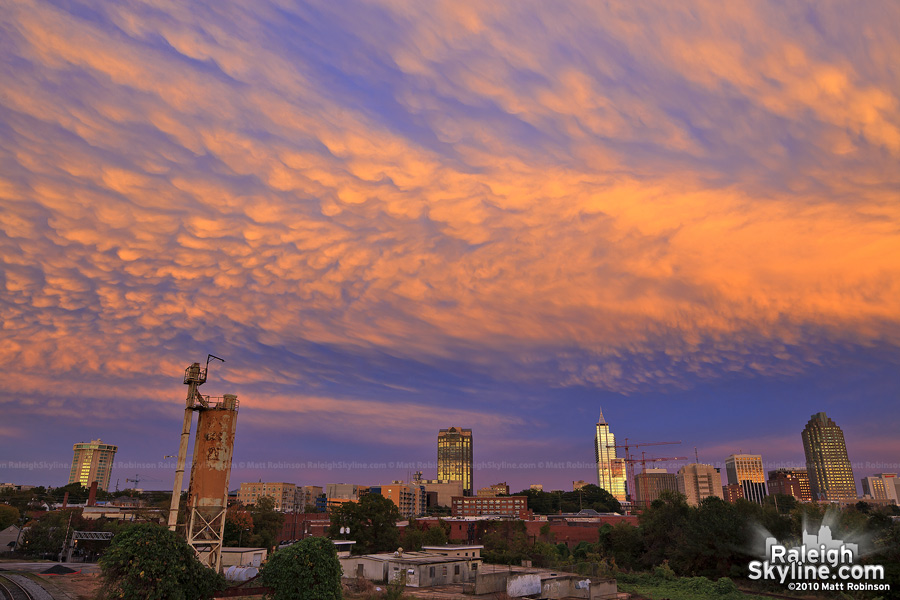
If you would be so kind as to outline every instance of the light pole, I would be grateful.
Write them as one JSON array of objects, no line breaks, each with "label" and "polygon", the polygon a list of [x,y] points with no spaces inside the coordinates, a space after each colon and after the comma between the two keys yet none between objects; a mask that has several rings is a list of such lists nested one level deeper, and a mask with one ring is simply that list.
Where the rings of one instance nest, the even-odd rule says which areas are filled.
[{"label": "light pole", "polygon": [[243,531],[249,531],[249,528],[243,528],[240,530],[239,537],[239,547],[241,547],[242,541],[242,537]]}]

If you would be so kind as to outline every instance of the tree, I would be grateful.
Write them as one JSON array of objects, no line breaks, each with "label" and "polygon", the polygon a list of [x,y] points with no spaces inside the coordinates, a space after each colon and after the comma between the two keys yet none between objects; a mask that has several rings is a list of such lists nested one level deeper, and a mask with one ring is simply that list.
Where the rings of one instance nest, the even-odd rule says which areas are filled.
[{"label": "tree", "polygon": [[614,526],[604,524],[600,529],[600,546],[604,554],[611,557],[617,567],[632,570],[638,568],[640,559],[644,551],[643,539],[638,528],[626,523],[619,523]]},{"label": "tree", "polygon": [[792,495],[776,493],[769,495],[764,498],[764,504],[767,506],[774,506],[780,514],[788,514],[796,508],[801,503]]},{"label": "tree", "polygon": [[275,547],[277,537],[282,528],[284,520],[284,514],[275,510],[275,500],[270,496],[265,496],[258,499],[255,505],[250,511],[253,525],[253,534],[248,541],[247,536],[243,537],[245,542],[267,548]]},{"label": "tree", "polygon": [[[583,508],[590,508],[600,512],[613,512],[617,513],[621,512],[621,506],[618,500],[606,490],[595,485],[590,484],[583,487],[578,491],[565,493],[564,498],[568,495],[573,501],[578,500]],[[582,497],[578,498],[580,491]],[[573,507],[572,512],[575,512]]]},{"label": "tree", "polygon": [[431,546],[446,545],[448,542],[447,532],[445,530],[443,521],[441,521],[435,526],[430,527],[424,532],[423,541],[423,545]]},{"label": "tree", "polygon": [[66,493],[69,494],[67,502],[70,504],[80,504],[86,502],[89,496],[89,489],[79,482],[74,482],[63,486],[54,488],[48,493],[54,502],[61,503],[65,498]]},{"label": "tree", "polygon": [[[678,573],[715,578],[731,575],[741,575],[742,571],[753,557],[740,549],[750,547],[749,530],[748,525],[752,522],[761,522],[758,512],[755,516],[746,516],[748,508],[759,512],[760,506],[753,502],[731,504],[718,497],[711,496],[702,500],[698,508],[691,510],[685,545],[677,550],[669,562]],[[772,505],[767,518],[772,527],[777,529],[776,520],[780,518]],[[770,529],[777,537],[779,534]]]},{"label": "tree", "polygon": [[67,530],[71,524],[76,527],[81,523],[80,509],[71,509],[64,511],[55,511],[46,514],[30,525],[23,537],[23,552],[27,555],[42,558],[57,558],[63,550]]},{"label": "tree", "polygon": [[378,494],[369,494],[364,496],[357,502],[346,502],[332,513],[329,536],[335,538],[339,536],[341,527],[350,527],[350,538],[356,541],[353,552],[359,554],[365,554],[383,551],[395,550],[400,544],[399,531],[395,524],[401,516],[397,507],[392,501]]},{"label": "tree", "polygon": [[414,525],[414,521],[410,523],[404,530],[401,541],[401,546],[408,551],[417,551],[421,549],[425,535],[424,531],[418,527]]},{"label": "tree", "polygon": [[242,510],[235,510],[229,509],[226,514],[226,518],[223,538],[223,545],[231,547],[237,546],[250,541],[250,537],[253,532],[254,524],[252,516],[248,511]]},{"label": "tree", "polygon": [[333,543],[327,538],[309,537],[274,553],[260,572],[260,582],[274,590],[273,600],[338,600],[342,599],[341,579],[342,569]]},{"label": "tree", "polygon": [[434,505],[427,508],[426,513],[427,516],[450,516],[452,511],[450,507],[445,506],[441,505]]},{"label": "tree", "polygon": [[20,518],[20,513],[17,508],[4,504],[0,504],[0,530],[3,530],[12,525],[17,524]]},{"label": "tree", "polygon": [[512,495],[527,497],[528,508],[536,514],[554,514],[559,512],[574,513],[584,509],[591,509],[601,512],[621,512],[621,506],[618,500],[607,491],[593,484],[585,486],[578,490],[570,492],[547,492],[528,489]]},{"label": "tree", "polygon": [[225,587],[224,578],[198,561],[192,549],[185,540],[161,525],[143,523],[130,526],[115,535],[108,550],[99,561],[103,581],[101,597],[131,600],[192,600],[208,597]]},{"label": "tree", "polygon": [[691,514],[691,507],[687,504],[685,495],[667,490],[662,492],[640,516],[639,521],[645,548],[643,559],[644,564],[649,567],[658,565],[688,544],[688,526]]},{"label": "tree", "polygon": [[498,564],[517,564],[529,557],[530,546],[524,521],[501,521],[488,523],[483,537],[484,551],[483,555],[486,562]]}]

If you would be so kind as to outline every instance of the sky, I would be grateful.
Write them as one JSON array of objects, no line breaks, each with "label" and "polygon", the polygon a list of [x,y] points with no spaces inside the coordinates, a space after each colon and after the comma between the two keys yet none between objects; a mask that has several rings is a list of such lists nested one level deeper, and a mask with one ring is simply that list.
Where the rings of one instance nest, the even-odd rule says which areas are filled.
[{"label": "sky", "polygon": [[[473,429],[476,488],[504,481],[515,491],[534,483],[569,491],[574,480],[596,481],[592,437],[601,409],[618,441],[678,443],[631,450],[658,458],[686,457],[721,466],[730,453],[761,453],[766,469],[805,465],[800,433],[811,415],[824,410],[843,430],[856,477],[900,470],[900,37],[900,4],[893,2],[421,2],[411,1],[101,2],[7,0],[0,19],[0,482],[65,485],[75,443],[95,439],[119,446],[113,481],[140,478],[144,489],[170,489],[185,399],[184,368],[216,354],[203,394],[237,394],[240,405],[231,481],[385,484],[416,472],[435,478],[437,431],[453,426]],[[651,464],[676,469],[684,460]]]}]

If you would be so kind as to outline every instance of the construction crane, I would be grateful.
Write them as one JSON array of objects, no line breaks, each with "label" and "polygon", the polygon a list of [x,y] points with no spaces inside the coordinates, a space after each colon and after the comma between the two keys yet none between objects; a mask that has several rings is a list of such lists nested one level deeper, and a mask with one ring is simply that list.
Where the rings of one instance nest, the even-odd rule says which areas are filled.
[{"label": "construction crane", "polygon": [[158,482],[162,480],[160,480],[151,478],[144,476],[143,477],[136,473],[135,478],[126,478],[126,483],[131,482],[135,483],[135,489],[137,489],[141,481],[151,481]]},{"label": "construction crane", "polygon": [[642,450],[641,455],[642,455],[640,459],[635,458],[625,462],[640,463],[642,468],[642,473],[646,471],[646,463],[651,462],[673,461],[688,460],[688,457],[654,457],[648,458],[645,456],[646,452]]},{"label": "construction crane", "polygon": [[633,458],[629,450],[633,448],[661,445],[677,445],[683,443],[680,441],[647,442],[629,444],[629,438],[625,438],[625,443],[618,445],[607,445],[608,448],[623,448],[625,453],[624,460],[626,467],[626,479],[628,486],[628,493],[634,497],[634,463],[639,461]]},{"label": "construction crane", "polygon": [[[646,464],[650,463],[666,461],[675,461],[688,460],[688,457],[646,457],[646,452],[642,450],[640,459],[636,458],[625,461],[632,466],[636,463],[640,463],[642,468],[642,474],[647,472]],[[635,489],[632,490],[633,500],[633,504],[640,509],[646,508],[647,502],[646,491],[640,494],[644,498],[639,500],[639,495],[635,484]]]}]

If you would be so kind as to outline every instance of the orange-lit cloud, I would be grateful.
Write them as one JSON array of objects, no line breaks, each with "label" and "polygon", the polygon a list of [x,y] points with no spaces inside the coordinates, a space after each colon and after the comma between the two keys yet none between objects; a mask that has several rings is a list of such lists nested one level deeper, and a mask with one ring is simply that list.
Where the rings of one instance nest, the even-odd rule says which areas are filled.
[{"label": "orange-lit cloud", "polygon": [[[114,395],[109,373],[146,380],[141,396],[159,402],[163,382],[177,376],[188,356],[224,347],[233,358],[225,380],[248,394],[261,389],[275,404],[249,402],[261,410],[347,422],[356,427],[391,411],[384,395],[395,385],[409,390],[401,404],[410,429],[431,427],[434,404],[421,380],[410,386],[391,360],[552,388],[579,386],[620,393],[688,385],[737,373],[777,377],[800,373],[844,346],[900,346],[900,82],[895,71],[897,4],[787,6],[752,3],[566,5],[557,11],[541,3],[469,7],[455,3],[269,3],[180,7],[164,2],[101,6],[84,13],[24,0],[10,4],[1,18],[0,149],[0,313],[3,404],[43,394],[76,396],[87,406]],[[502,406],[484,407],[497,429],[513,425]],[[470,399],[454,419],[475,413]],[[381,399],[366,398],[367,383]]]}]

